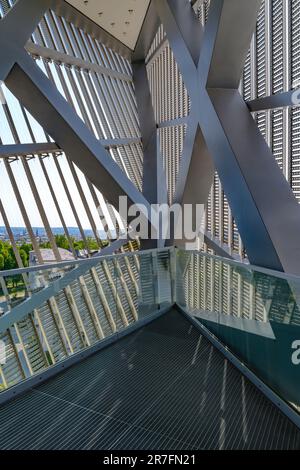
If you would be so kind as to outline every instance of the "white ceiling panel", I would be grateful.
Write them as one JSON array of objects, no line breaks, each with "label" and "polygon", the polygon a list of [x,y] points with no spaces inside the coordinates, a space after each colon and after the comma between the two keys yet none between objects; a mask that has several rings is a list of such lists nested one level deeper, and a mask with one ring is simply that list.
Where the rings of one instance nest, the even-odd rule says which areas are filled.
[{"label": "white ceiling panel", "polygon": [[68,0],[69,3],[100,26],[118,39],[123,43],[132,49],[134,49],[150,0]]}]

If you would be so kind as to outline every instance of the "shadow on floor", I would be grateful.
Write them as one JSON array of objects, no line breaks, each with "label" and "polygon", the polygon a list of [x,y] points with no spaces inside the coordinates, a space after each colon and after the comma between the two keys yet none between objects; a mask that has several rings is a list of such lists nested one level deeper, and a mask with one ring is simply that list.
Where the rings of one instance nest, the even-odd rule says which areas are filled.
[{"label": "shadow on floor", "polygon": [[127,449],[168,450],[211,449],[300,449],[300,431],[284,416],[235,368],[178,311],[172,310],[152,323],[76,365],[47,382],[0,408],[0,449]]}]

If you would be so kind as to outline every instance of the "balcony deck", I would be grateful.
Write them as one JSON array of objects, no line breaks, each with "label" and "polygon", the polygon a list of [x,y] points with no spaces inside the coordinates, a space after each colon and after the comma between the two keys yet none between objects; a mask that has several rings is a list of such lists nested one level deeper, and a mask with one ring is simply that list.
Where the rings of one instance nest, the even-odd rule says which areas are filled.
[{"label": "balcony deck", "polygon": [[206,449],[300,449],[300,431],[233,366],[179,312],[173,310],[153,322],[26,393],[0,408],[0,449],[139,449],[158,450]]}]

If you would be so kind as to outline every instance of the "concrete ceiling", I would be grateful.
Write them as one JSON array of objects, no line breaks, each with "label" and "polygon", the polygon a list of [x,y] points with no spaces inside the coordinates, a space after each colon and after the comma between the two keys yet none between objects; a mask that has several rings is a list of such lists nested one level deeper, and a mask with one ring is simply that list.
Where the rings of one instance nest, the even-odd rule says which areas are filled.
[{"label": "concrete ceiling", "polygon": [[134,48],[150,2],[150,0],[66,0],[73,6],[123,43],[132,49]]}]

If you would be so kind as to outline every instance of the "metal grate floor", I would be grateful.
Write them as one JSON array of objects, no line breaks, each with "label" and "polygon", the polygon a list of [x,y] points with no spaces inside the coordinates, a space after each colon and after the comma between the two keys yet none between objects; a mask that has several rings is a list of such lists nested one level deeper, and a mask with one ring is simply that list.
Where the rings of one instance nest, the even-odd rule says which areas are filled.
[{"label": "metal grate floor", "polygon": [[0,408],[0,449],[128,449],[167,450],[209,449],[300,449],[300,431],[285,417],[245,378],[177,311],[172,310],[154,322],[76,365]]}]

